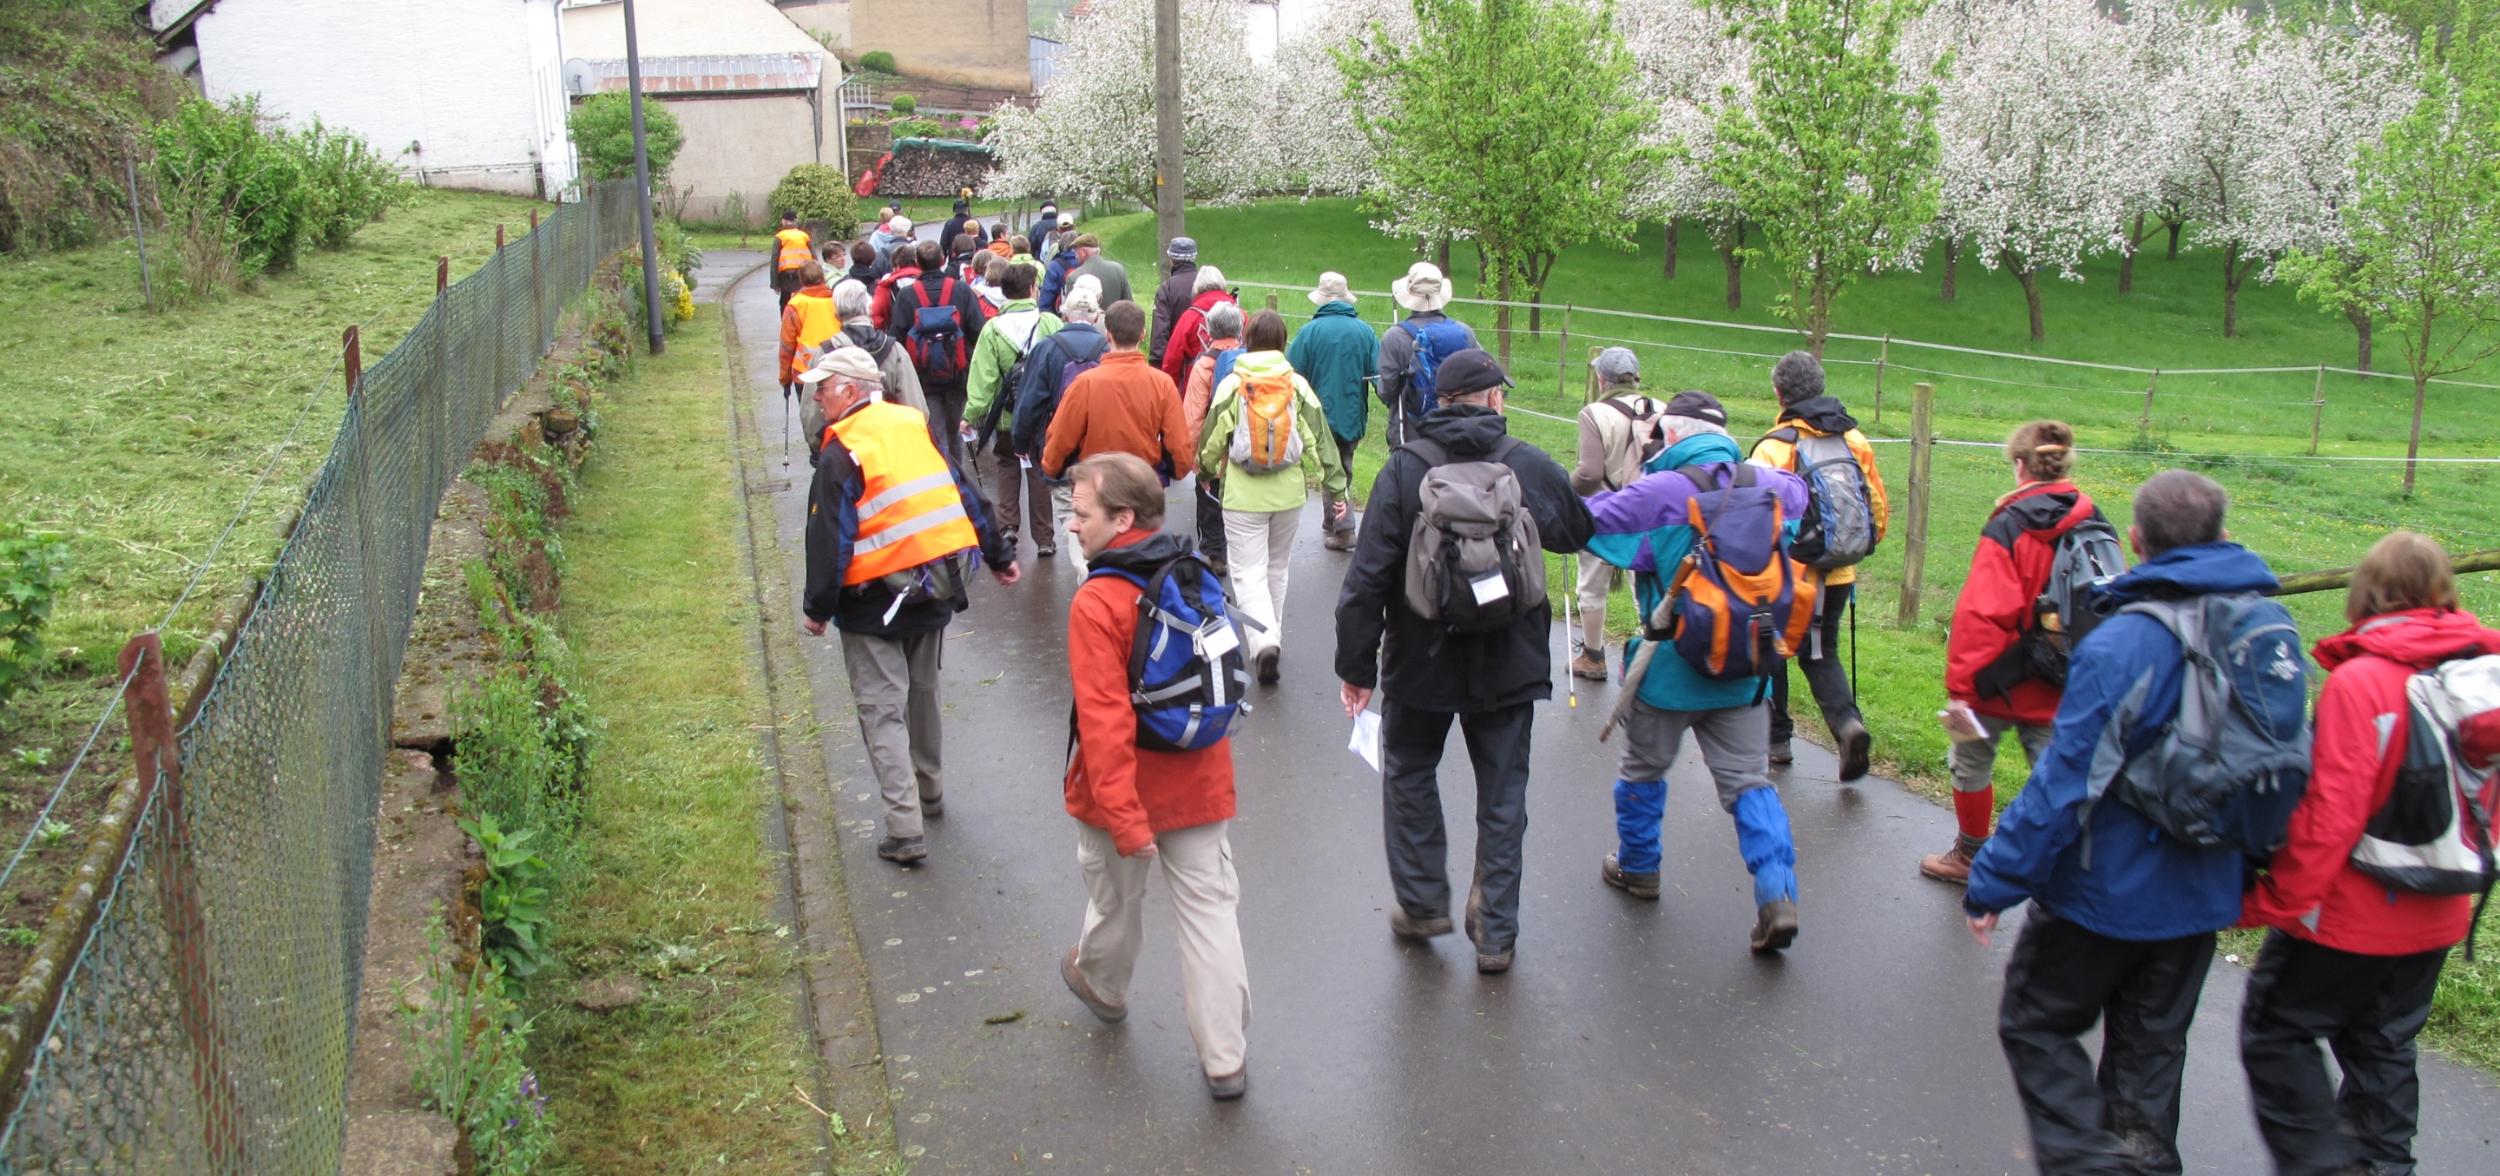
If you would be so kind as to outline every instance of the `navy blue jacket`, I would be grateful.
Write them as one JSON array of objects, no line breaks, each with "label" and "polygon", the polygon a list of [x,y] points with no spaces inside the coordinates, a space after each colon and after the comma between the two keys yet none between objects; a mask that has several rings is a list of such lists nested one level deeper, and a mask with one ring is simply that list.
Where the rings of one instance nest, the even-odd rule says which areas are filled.
[{"label": "navy blue jacket", "polygon": [[[2177,712],[2184,674],[2180,644],[2162,624],[2149,616],[2119,613],[2094,628],[2075,649],[2050,746],[1972,866],[1964,907],[1973,915],[2002,911],[2028,899],[2047,912],[2099,934],[2126,941],[2154,941],[2213,931],[2232,925],[2241,913],[2244,862],[2236,849],[2195,847],[2168,837],[2137,811],[2113,797],[2095,802],[2086,794],[2095,750],[2118,704],[2143,677],[2149,685],[2135,729],[2123,732],[2121,747],[2129,759],[2144,752]],[[2101,589],[2111,608],[2134,600],[2271,589],[2278,581],[2261,558],[2236,544],[2220,542],[2170,550],[2126,572]]]}]

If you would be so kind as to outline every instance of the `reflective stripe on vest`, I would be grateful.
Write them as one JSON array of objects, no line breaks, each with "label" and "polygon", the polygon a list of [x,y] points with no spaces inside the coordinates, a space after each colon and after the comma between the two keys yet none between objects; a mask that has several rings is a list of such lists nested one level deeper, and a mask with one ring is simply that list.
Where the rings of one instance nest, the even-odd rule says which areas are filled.
[{"label": "reflective stripe on vest", "polygon": [[777,231],[774,236],[780,244],[776,265],[777,270],[794,270],[806,264],[811,258],[811,239],[805,231],[793,228]]},{"label": "reflective stripe on vest", "polygon": [[861,473],[862,488],[856,509],[858,524],[844,578],[846,587],[922,565],[977,545],[979,538],[966,513],[953,476],[930,436],[925,416],[904,406],[872,401],[828,426],[828,436],[840,440]]},{"label": "reflective stripe on vest", "polygon": [[797,349],[793,356],[790,371],[785,377],[785,382],[794,381],[814,363],[817,347],[840,331],[841,326],[830,295],[815,295],[802,292],[792,295],[787,306],[798,312]]}]

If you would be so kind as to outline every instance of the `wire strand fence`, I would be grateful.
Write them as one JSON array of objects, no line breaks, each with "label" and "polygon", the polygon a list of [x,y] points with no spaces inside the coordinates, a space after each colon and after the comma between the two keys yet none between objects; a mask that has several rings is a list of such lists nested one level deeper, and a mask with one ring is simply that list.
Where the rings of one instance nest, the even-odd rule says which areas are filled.
[{"label": "wire strand fence", "polygon": [[[376,363],[361,367],[355,327],[341,343],[349,405],[294,524],[214,677],[173,714],[153,630],[126,647],[114,705],[127,711],[136,772],[119,787],[0,1022],[1,1169],[26,1172],[168,1171],[335,1172],[339,1163],[370,891],[377,799],[388,744],[393,691],[415,609],[437,505],[497,412],[552,344],[565,305],[589,286],[603,258],[635,244],[635,194],[629,184],[607,184],[564,206],[458,283],[443,285],[417,326]],[[93,739],[62,779],[73,780],[96,745]]]}]

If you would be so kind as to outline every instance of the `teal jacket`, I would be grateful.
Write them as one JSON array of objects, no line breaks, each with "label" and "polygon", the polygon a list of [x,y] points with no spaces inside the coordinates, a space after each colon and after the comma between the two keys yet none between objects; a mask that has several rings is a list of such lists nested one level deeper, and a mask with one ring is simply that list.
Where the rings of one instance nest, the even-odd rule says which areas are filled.
[{"label": "teal jacket", "polygon": [[[1591,497],[1587,501],[1597,529],[1586,550],[1616,567],[1633,571],[1635,592],[1643,627],[1665,596],[1668,584],[1694,544],[1694,532],[1686,520],[1685,505],[1697,488],[1680,470],[1685,467],[1740,463],[1742,454],[1730,437],[1716,433],[1690,436],[1646,463],[1644,476],[1624,489]],[[1638,689],[1638,700],[1661,710],[1692,712],[1746,707],[1760,702],[1765,686],[1757,680],[1719,681],[1704,677],[1670,647],[1654,656]],[[1799,516],[1807,503],[1804,482],[1786,471],[1756,469],[1755,477],[1775,490],[1790,518]],[[1643,642],[1637,631],[1625,642],[1624,663],[1627,668]]]},{"label": "teal jacket", "polygon": [[1378,339],[1374,329],[1360,319],[1353,304],[1334,300],[1319,307],[1311,321],[1293,336],[1286,358],[1296,372],[1303,374],[1322,404],[1331,433],[1344,441],[1358,441],[1365,435],[1371,382],[1376,374]]}]

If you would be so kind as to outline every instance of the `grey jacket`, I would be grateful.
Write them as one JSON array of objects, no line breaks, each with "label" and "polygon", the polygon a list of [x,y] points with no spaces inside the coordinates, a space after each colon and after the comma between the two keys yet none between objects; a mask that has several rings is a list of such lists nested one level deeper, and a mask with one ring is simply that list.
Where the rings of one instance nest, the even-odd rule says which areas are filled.
[{"label": "grey jacket", "polygon": [[1115,302],[1132,300],[1131,289],[1125,266],[1098,251],[1093,258],[1079,265],[1071,271],[1062,287],[1062,291],[1072,286],[1078,276],[1090,274],[1096,278],[1101,288],[1100,304],[1106,308]]}]

